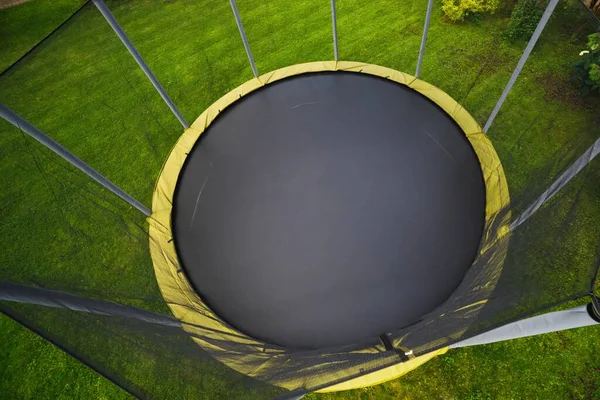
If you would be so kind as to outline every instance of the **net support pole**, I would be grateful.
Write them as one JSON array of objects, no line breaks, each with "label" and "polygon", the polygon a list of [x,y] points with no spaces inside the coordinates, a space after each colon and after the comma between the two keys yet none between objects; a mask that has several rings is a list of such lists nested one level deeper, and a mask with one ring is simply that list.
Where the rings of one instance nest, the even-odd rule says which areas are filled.
[{"label": "net support pole", "polygon": [[502,326],[487,332],[454,344],[449,347],[456,348],[487,344],[520,338],[577,328],[594,325],[600,325],[590,314],[588,306],[580,306],[566,310],[548,313],[536,316]]},{"label": "net support pole", "polygon": [[335,0],[331,0],[331,4],[332,26],[333,43],[334,51],[334,60],[338,62],[339,56],[338,48],[337,27],[337,22],[336,9]]},{"label": "net support pole", "polygon": [[415,76],[417,78],[421,77],[420,76],[421,69],[426,43],[431,17],[433,5],[433,0],[428,0],[428,4],[422,37],[416,69]]},{"label": "net support pole", "polygon": [[0,116],[7,121],[45,146],[91,178],[105,188],[147,216],[151,215],[150,210],[98,172],[88,165],[40,130],[31,124],[4,105],[0,103]]},{"label": "net support pole", "polygon": [[129,39],[118,22],[113,15],[110,10],[106,5],[103,0],[93,0],[94,5],[95,5],[114,31],[138,64],[164,101],[183,127],[185,129],[189,128],[189,125],[176,106],[145,62],[135,47]]},{"label": "net support pole", "polygon": [[600,153],[600,139],[597,139],[595,143],[586,150],[578,160],[577,160],[562,173],[541,196],[524,211],[515,221],[510,224],[510,230],[512,231],[522,224],[546,203],[551,198],[557,193],[588,164]]},{"label": "net support pole", "polygon": [[525,49],[504,90],[494,108],[483,129],[483,132],[487,133],[512,88],[516,82],[518,77],[531,53],[554,10],[559,0],[550,0],[536,28]]},{"label": "net support pole", "polygon": [[111,317],[119,317],[138,320],[146,323],[166,326],[176,328],[182,328],[181,322],[175,318],[120,304],[97,299],[88,298],[60,291],[38,287],[34,287],[20,284],[5,282],[0,282],[0,301],[4,301],[62,309]]},{"label": "net support pole", "polygon": [[253,73],[254,77],[258,77],[259,76],[258,72],[249,44],[243,25],[241,19],[235,0],[229,0],[236,22],[240,35],[242,39],[247,56]]}]

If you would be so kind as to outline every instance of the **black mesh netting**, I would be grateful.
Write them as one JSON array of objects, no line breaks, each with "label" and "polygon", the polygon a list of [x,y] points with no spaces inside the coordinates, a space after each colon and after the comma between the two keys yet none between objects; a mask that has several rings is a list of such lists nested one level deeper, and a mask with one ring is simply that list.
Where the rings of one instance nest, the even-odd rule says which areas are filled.
[{"label": "black mesh netting", "polygon": [[[134,395],[148,398],[265,399],[313,391],[400,362],[404,359],[381,342],[317,351],[282,351],[265,347],[261,353],[233,336],[212,332],[210,326],[187,327],[172,316],[158,289],[150,256],[147,218],[16,127],[0,119],[1,242],[0,311],[29,327]],[[591,161],[558,192],[510,232],[499,233],[517,219],[600,137],[599,96],[582,96],[572,82],[572,67],[590,34],[598,31],[598,23],[579,2],[561,1],[488,134],[502,162],[510,192],[511,206],[500,211],[488,229],[499,238],[482,251],[457,291],[443,305],[414,324],[391,333],[391,344],[419,355],[591,293],[600,260],[596,238],[600,237],[600,160]],[[89,3],[0,76],[0,101],[148,207],[160,168],[183,129],[93,4]],[[253,77],[228,2],[211,2],[212,6],[180,0],[167,2],[106,2],[189,123],[220,96]],[[444,33],[467,28],[448,22],[435,7],[421,77],[444,90],[466,108],[482,126],[486,122],[527,42],[509,40],[504,33],[506,18],[489,19],[489,36],[463,36]],[[339,59],[371,62],[410,73],[414,73],[426,10],[425,2],[381,2],[374,6],[358,1],[338,0]],[[318,1],[305,2],[293,14],[283,0],[261,4],[248,0],[239,0],[238,5],[260,73],[300,62],[332,59],[329,5]],[[388,18],[390,30],[382,32],[368,25],[372,18]],[[399,39],[402,45],[385,45]]]}]

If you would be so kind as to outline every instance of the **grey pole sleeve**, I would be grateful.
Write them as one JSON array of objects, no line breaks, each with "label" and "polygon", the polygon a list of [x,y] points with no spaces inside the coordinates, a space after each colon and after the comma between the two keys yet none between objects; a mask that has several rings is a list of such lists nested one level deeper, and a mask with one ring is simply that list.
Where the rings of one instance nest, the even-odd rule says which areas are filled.
[{"label": "grey pole sleeve", "polygon": [[36,305],[47,307],[65,309],[99,315],[131,318],[148,323],[172,327],[181,327],[181,322],[175,318],[132,307],[106,301],[88,298],[72,294],[54,290],[5,282],[0,282],[0,301],[4,301]]},{"label": "grey pole sleeve", "polygon": [[493,110],[484,127],[483,132],[487,133],[517,79],[520,73],[532,51],[555,8],[559,0],[550,0],[536,28],[523,53],[505,88]]},{"label": "grey pole sleeve", "polygon": [[303,389],[297,389],[290,392],[287,392],[273,398],[273,400],[298,400],[303,399],[308,392],[307,390]]},{"label": "grey pole sleeve", "polygon": [[421,68],[423,59],[430,22],[433,5],[433,0],[428,0],[428,4],[422,39],[420,47],[415,75],[416,79],[420,77]]},{"label": "grey pole sleeve", "polygon": [[501,327],[463,341],[454,344],[449,347],[455,348],[486,344],[543,334],[547,333],[600,324],[591,317],[586,306],[581,306],[562,311],[548,313],[505,325]]},{"label": "grey pole sleeve", "polygon": [[247,56],[252,70],[255,77],[259,77],[258,71],[255,64],[248,41],[237,7],[235,0],[230,0],[230,4],[235,18],[238,29],[242,39]]},{"label": "grey pole sleeve", "polygon": [[57,154],[71,164],[83,172],[95,181],[140,211],[147,216],[151,215],[150,210],[110,181],[105,177],[89,166],[51,138],[35,127],[4,105],[0,103],[0,116],[7,121],[19,129],[32,137]]},{"label": "grey pole sleeve", "polygon": [[334,60],[338,62],[339,54],[338,49],[337,28],[337,24],[336,9],[335,0],[331,0],[331,4],[332,24],[333,42],[334,48]]},{"label": "grey pole sleeve", "polygon": [[93,0],[93,2],[125,46],[156,89],[164,101],[185,129],[189,128],[189,125],[177,108],[162,86],[156,78],[123,30],[109,9],[102,0]]}]

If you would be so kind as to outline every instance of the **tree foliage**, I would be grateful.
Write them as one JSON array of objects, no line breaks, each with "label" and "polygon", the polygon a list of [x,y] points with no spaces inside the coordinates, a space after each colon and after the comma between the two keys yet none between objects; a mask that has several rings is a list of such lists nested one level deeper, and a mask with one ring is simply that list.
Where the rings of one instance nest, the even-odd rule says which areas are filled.
[{"label": "tree foliage", "polygon": [[510,21],[504,35],[511,39],[517,39],[528,40],[532,35],[537,25],[541,18],[547,4],[547,0],[519,0],[513,10],[511,16]]},{"label": "tree foliage", "polygon": [[586,95],[592,92],[600,93],[600,33],[595,33],[588,36],[587,48],[580,52],[578,60],[574,64],[574,72],[573,79],[579,88],[582,95]]},{"label": "tree foliage", "polygon": [[442,0],[442,10],[444,13],[451,21],[456,22],[463,21],[468,16],[474,14],[489,13],[493,13],[497,10],[501,0]]}]

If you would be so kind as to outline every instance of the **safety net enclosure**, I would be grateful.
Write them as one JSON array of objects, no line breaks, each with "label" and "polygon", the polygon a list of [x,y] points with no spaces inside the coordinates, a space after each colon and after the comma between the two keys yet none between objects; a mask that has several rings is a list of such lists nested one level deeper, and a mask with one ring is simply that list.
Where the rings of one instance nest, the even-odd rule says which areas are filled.
[{"label": "safety net enclosure", "polygon": [[[600,150],[597,97],[580,98],[569,82],[569,72],[588,36],[598,31],[598,23],[579,2],[549,2],[529,40],[508,42],[501,20],[491,19],[480,41],[465,41],[458,25],[449,24],[431,3],[415,2],[410,9],[383,13],[385,4],[303,2],[293,15],[284,3],[216,2],[211,9],[187,0],[165,4],[94,1],[85,3],[71,18],[0,75],[2,167],[3,251],[0,310],[40,334],[139,398],[295,398],[309,392],[356,388],[395,378],[453,347],[501,340],[497,330],[571,300],[592,298],[598,266],[600,164],[594,158]],[[389,32],[371,32],[363,17],[372,13],[388,21]],[[598,317],[591,308],[582,325]],[[394,37],[402,46],[386,46]],[[177,20],[184,11],[190,20]]]}]

